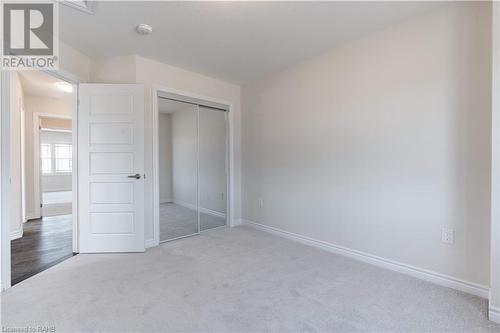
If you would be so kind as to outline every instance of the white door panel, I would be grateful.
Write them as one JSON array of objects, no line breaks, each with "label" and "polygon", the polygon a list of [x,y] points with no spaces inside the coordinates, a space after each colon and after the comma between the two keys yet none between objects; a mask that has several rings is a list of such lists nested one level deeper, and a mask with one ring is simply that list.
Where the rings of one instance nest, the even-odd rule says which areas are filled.
[{"label": "white door panel", "polygon": [[[85,253],[108,252],[144,252],[144,102],[143,87],[139,85],[117,84],[80,84],[79,89],[78,132],[79,208],[79,236],[80,252]],[[138,178],[132,177],[138,174]]]},{"label": "white door panel", "polygon": [[134,174],[134,153],[129,153],[91,152],[89,157],[90,159],[90,174],[94,175],[103,174]]}]

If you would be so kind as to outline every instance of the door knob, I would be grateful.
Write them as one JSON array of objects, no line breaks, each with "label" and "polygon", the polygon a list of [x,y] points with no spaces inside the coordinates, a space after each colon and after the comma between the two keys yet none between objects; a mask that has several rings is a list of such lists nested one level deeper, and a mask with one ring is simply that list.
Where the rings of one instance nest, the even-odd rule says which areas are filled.
[{"label": "door knob", "polygon": [[139,179],[141,178],[141,175],[140,174],[137,174],[133,175],[129,175],[128,178],[132,178]]}]

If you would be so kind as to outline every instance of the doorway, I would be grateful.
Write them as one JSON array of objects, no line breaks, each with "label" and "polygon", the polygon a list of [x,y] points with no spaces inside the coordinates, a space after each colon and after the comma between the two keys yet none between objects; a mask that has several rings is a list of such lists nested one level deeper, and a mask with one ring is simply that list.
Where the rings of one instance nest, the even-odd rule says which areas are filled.
[{"label": "doorway", "polygon": [[227,146],[228,112],[225,108],[207,106],[195,101],[185,101],[177,99],[158,96],[158,180],[159,194],[158,199],[159,241],[164,242],[198,234],[204,231],[228,225],[228,151]]},{"label": "doorway", "polygon": [[[144,87],[140,85],[120,84],[78,84],[78,79],[68,73],[31,71],[57,81],[42,87],[55,86],[71,95],[72,145],[72,172],[71,233],[72,253],[67,256],[61,256],[35,268],[28,264],[30,270],[20,279],[12,279],[15,263],[36,263],[37,253],[49,254],[52,250],[45,251],[52,240],[60,247],[61,237],[52,237],[49,242],[41,241],[29,242],[27,237],[31,232],[22,223],[20,204],[23,200],[22,181],[12,170],[20,170],[18,139],[18,127],[12,126],[20,108],[14,101],[24,102],[24,91],[19,72],[2,72],[1,78],[2,92],[2,113],[0,118],[2,155],[1,204],[2,225],[1,260],[2,269],[1,290],[8,289],[13,284],[56,264],[77,252],[143,252],[145,247],[144,234],[143,180],[146,176],[143,169],[144,155]],[[26,214],[28,220],[45,219],[40,205],[31,204],[32,210]],[[34,202],[37,197],[41,201],[42,184],[33,180],[33,191],[24,192]],[[32,133],[42,132],[35,117],[26,128]],[[40,168],[42,152],[34,148],[40,144],[31,144],[32,150],[41,156],[32,160]],[[38,118],[52,118],[52,107],[38,113]],[[19,239],[18,248],[11,247],[13,235],[19,235],[15,240]],[[43,232],[50,228],[50,224],[45,224],[34,231]],[[18,259],[14,257],[23,252],[29,260]],[[49,104],[35,103],[35,109],[42,109]],[[18,234],[14,224],[22,225]],[[41,173],[26,171],[35,177]],[[67,159],[67,154],[60,154],[61,159]],[[68,160],[61,167],[67,169]],[[58,216],[46,218],[56,220]],[[135,174],[130,175],[132,166]],[[34,245],[34,249],[27,248]]]},{"label": "doorway", "polygon": [[[11,262],[11,285],[18,283],[74,255],[73,250],[74,219],[73,214],[73,146],[74,138],[72,121],[76,91],[71,83],[41,71],[26,71],[13,74],[11,85],[11,99],[17,101],[19,108],[11,107],[11,171],[16,167],[19,161],[21,173],[11,172],[12,183],[11,212],[17,212],[20,207],[20,214],[11,213],[9,217],[11,230],[10,264]],[[19,184],[19,195],[13,189]],[[16,114],[18,108],[21,112],[20,117]],[[18,124],[21,130],[16,131]]]},{"label": "doorway", "polygon": [[39,130],[36,134],[38,137],[37,144],[39,155],[34,157],[40,160],[39,166],[39,170],[35,171],[40,178],[35,181],[40,183],[40,198],[41,206],[41,216],[45,217],[67,215],[71,215],[72,211],[72,168],[73,164],[72,153],[72,142],[73,140],[71,118],[56,118],[49,116],[39,117]]}]

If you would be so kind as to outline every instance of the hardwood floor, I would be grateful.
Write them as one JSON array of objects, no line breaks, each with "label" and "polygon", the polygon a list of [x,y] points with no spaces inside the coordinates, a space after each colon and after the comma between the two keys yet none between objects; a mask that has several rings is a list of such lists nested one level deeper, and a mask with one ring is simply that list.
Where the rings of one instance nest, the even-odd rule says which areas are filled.
[{"label": "hardwood floor", "polygon": [[22,281],[72,256],[72,215],[63,215],[61,216],[45,217],[24,223],[23,234],[21,238],[11,241],[11,284],[13,285]]}]

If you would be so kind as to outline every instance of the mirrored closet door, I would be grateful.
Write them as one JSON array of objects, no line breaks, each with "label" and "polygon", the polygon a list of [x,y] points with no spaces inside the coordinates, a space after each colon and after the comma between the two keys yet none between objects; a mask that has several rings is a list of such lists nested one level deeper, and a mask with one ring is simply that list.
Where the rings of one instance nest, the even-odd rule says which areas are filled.
[{"label": "mirrored closet door", "polygon": [[218,109],[199,106],[199,201],[200,229],[201,231],[226,225],[227,199],[227,183],[226,160],[226,118],[227,112]]},{"label": "mirrored closet door", "polygon": [[158,104],[159,108],[159,185],[160,203],[159,207],[160,241],[167,241],[197,234],[202,231],[226,225],[227,207],[228,203],[227,196],[227,111],[165,98],[159,98]]},{"label": "mirrored closet door", "polygon": [[159,172],[160,206],[159,210],[160,230],[160,241],[171,240],[199,233],[198,208],[198,197],[197,190],[198,186],[197,157],[197,105],[179,102],[165,99],[161,99],[159,104],[160,108],[159,119]]}]

